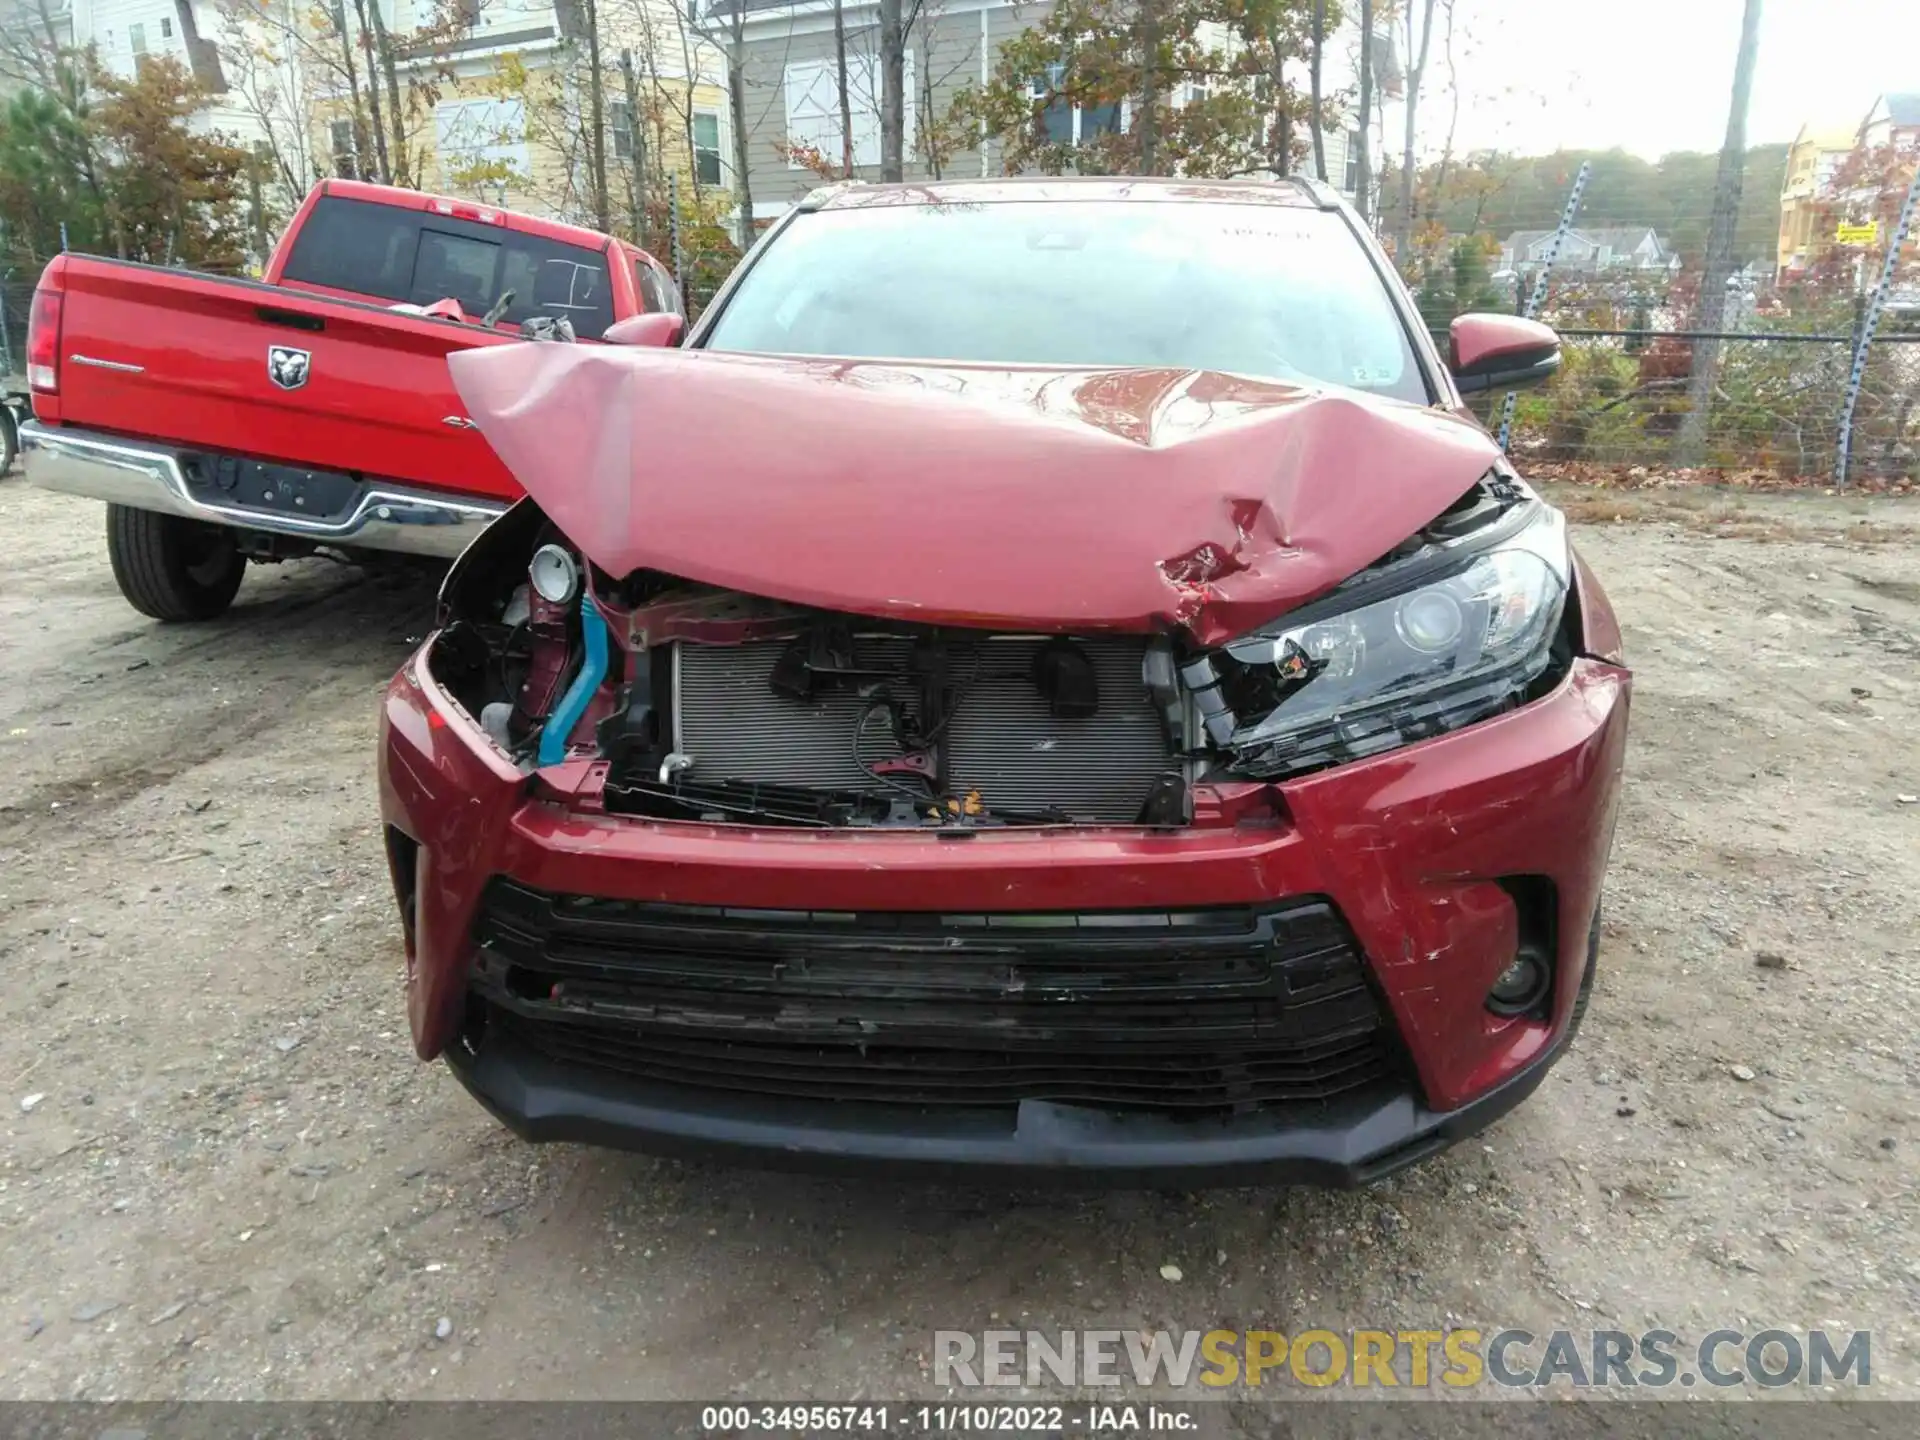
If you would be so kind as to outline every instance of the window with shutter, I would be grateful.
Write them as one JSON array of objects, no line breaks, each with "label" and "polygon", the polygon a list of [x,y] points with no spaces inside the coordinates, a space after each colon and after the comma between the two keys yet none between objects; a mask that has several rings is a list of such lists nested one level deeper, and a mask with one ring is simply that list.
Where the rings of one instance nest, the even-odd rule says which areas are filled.
[{"label": "window with shutter", "polygon": [[[835,66],[828,62],[792,62],[786,66],[784,80],[788,145],[794,149],[811,148],[830,161],[837,162],[841,153],[841,138]],[[789,158],[789,169],[805,168],[798,159]]]},{"label": "window with shutter", "polygon": [[[843,156],[837,69],[831,60],[788,63],[785,74],[788,143],[794,147],[811,147],[836,167]],[[848,106],[852,119],[854,165],[872,167],[881,164],[881,71],[877,56],[850,51],[847,57]],[[913,103],[915,80],[915,55],[910,49],[903,57],[903,155],[911,157],[916,137],[917,106]],[[789,168],[803,168],[797,160],[789,159]]]},{"label": "window with shutter", "polygon": [[451,177],[484,166],[505,166],[520,176],[528,173],[531,164],[526,139],[524,101],[517,99],[476,99],[444,102],[435,107],[436,141],[443,173]]}]

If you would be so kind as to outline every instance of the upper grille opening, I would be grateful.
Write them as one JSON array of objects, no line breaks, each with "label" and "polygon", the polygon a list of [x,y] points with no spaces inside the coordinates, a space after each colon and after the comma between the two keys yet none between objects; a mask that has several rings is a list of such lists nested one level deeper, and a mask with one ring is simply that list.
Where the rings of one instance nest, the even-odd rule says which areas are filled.
[{"label": "upper grille opening", "polygon": [[993,636],[947,631],[851,631],[844,621],[828,620],[802,636],[729,645],[674,643],[669,659],[671,765],[617,764],[607,780],[607,803],[614,810],[787,824],[1170,824],[1184,820],[1185,777],[1173,740],[1143,678],[1150,642],[1142,637]]}]

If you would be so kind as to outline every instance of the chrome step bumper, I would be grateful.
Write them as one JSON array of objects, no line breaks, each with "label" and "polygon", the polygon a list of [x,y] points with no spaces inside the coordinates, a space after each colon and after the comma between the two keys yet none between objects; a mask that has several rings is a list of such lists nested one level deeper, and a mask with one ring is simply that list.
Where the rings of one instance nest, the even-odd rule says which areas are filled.
[{"label": "chrome step bumper", "polygon": [[19,428],[26,480],[41,488],[238,528],[287,536],[317,545],[378,550],[452,558],[507,507],[501,502],[476,498],[460,498],[370,479],[348,515],[332,518],[287,514],[251,506],[221,505],[197,497],[183,472],[179,449],[29,422]]}]

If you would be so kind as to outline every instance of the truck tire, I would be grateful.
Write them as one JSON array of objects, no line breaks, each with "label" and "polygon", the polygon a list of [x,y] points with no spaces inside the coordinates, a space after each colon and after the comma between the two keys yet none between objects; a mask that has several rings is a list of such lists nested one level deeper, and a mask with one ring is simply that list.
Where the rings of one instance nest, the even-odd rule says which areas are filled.
[{"label": "truck tire", "polygon": [[0,399],[0,477],[4,477],[10,470],[17,456],[18,449],[17,425],[12,409]]},{"label": "truck tire", "polygon": [[161,621],[194,621],[215,618],[231,605],[247,566],[230,530],[176,516],[110,504],[107,519],[108,551],[115,580],[126,599],[140,612]]}]

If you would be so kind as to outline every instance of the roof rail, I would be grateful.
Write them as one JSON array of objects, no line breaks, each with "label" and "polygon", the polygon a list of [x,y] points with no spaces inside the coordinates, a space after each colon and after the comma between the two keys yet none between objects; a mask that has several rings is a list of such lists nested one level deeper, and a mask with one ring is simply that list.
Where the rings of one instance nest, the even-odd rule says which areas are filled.
[{"label": "roof rail", "polygon": [[1334,210],[1340,207],[1343,197],[1326,182],[1309,175],[1295,174],[1284,178],[1291,179],[1321,210]]},{"label": "roof rail", "polygon": [[824,207],[834,197],[851,189],[859,188],[862,182],[846,179],[842,179],[819,186],[810,191],[796,203],[795,208],[802,212],[816,211]]}]

